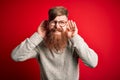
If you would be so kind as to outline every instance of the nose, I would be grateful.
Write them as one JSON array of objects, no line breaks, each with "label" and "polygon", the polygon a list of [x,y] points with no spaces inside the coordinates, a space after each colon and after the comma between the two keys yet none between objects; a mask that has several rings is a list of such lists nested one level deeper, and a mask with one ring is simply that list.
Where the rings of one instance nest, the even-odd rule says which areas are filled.
[{"label": "nose", "polygon": [[56,29],[61,28],[59,24],[58,25],[58,21],[55,25],[55,27]]}]

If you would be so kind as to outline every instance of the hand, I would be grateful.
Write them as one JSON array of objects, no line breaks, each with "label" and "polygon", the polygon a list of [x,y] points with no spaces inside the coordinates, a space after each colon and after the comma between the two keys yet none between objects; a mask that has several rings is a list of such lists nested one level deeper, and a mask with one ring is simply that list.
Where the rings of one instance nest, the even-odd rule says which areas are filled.
[{"label": "hand", "polygon": [[45,21],[42,21],[38,27],[38,28],[37,32],[41,35],[39,36],[43,36],[41,37],[44,38],[46,34],[46,29],[48,25],[48,21],[47,20],[43,20]]},{"label": "hand", "polygon": [[72,38],[74,35],[78,34],[78,30],[75,22],[71,20],[69,20],[67,24],[67,34],[68,38]]}]

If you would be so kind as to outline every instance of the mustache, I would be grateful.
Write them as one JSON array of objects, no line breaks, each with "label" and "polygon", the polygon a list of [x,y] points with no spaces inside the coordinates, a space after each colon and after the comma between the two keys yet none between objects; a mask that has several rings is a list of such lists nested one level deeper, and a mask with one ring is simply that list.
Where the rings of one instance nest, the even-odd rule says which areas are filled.
[{"label": "mustache", "polygon": [[63,32],[63,29],[58,28],[56,29],[57,28],[53,28],[48,31],[53,32],[57,32],[55,31]]}]

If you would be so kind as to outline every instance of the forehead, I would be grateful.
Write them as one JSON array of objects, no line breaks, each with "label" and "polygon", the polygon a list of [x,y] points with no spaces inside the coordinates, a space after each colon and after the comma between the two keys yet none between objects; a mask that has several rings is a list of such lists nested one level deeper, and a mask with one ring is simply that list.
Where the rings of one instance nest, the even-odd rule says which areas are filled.
[{"label": "forehead", "polygon": [[58,21],[67,21],[68,20],[67,16],[63,15],[59,16],[58,16],[53,20]]}]

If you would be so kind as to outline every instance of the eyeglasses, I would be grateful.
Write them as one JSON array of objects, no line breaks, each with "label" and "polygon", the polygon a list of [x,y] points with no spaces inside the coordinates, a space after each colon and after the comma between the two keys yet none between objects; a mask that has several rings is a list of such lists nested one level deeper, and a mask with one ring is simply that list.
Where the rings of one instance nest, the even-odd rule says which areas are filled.
[{"label": "eyeglasses", "polygon": [[67,21],[56,21],[52,20],[54,21],[50,21],[50,25],[53,26],[55,26],[58,22],[59,26],[65,27],[64,26],[66,25]]}]

